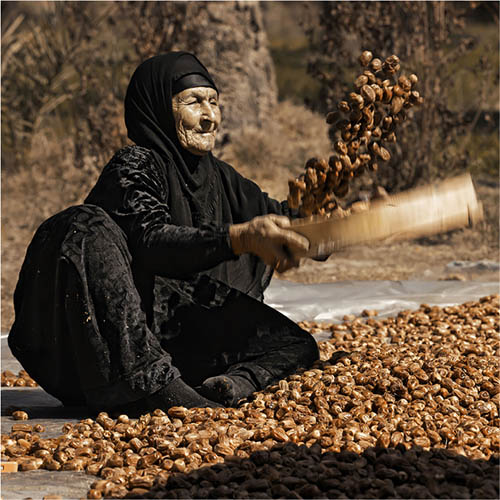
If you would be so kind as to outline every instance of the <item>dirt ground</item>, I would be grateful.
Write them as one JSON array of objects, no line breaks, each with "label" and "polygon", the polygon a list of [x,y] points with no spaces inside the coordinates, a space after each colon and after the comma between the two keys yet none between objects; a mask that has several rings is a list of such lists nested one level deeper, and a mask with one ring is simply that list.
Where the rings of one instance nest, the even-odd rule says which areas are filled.
[{"label": "dirt ground", "polygon": [[[326,262],[315,262],[309,259],[305,260],[299,268],[291,270],[281,275],[280,278],[306,283],[313,283],[352,280],[438,280],[451,279],[455,280],[498,281],[499,277],[498,263],[499,259],[498,250],[485,251],[447,245],[443,244],[431,246],[408,242],[372,247],[365,246],[346,250],[332,254]],[[465,267],[468,263],[478,262],[477,266]],[[451,263],[460,261],[455,267]]]}]

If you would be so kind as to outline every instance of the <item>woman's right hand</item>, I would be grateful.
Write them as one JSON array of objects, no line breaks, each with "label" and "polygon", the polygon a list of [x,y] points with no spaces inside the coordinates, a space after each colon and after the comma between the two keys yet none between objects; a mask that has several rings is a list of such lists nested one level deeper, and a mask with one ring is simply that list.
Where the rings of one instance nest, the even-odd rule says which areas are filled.
[{"label": "woman's right hand", "polygon": [[280,273],[299,265],[300,256],[309,249],[309,241],[303,236],[289,229],[291,221],[286,217],[272,214],[256,217],[248,222],[230,226],[229,233],[233,250],[236,255],[251,253],[261,258],[264,263],[273,267]]}]

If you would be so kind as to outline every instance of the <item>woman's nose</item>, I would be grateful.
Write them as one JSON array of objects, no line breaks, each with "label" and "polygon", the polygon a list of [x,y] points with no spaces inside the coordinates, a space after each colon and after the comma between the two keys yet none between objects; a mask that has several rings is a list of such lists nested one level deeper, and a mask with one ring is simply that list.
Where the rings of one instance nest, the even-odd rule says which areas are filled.
[{"label": "woman's nose", "polygon": [[215,112],[211,104],[207,101],[203,101],[202,106],[202,118],[213,122],[217,119],[216,118]]}]

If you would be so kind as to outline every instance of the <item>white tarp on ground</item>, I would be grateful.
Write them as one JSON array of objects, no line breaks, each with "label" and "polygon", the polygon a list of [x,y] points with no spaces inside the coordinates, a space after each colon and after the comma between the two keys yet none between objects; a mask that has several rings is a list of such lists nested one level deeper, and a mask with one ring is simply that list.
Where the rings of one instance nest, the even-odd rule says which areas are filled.
[{"label": "white tarp on ground", "polygon": [[417,310],[422,303],[442,306],[458,304],[499,292],[499,282],[459,281],[346,281],[316,284],[304,284],[274,279],[265,293],[265,303],[276,309],[294,321],[311,320],[326,322],[340,322],[345,314],[360,315],[364,309],[376,309],[379,317],[391,316],[404,309]]}]

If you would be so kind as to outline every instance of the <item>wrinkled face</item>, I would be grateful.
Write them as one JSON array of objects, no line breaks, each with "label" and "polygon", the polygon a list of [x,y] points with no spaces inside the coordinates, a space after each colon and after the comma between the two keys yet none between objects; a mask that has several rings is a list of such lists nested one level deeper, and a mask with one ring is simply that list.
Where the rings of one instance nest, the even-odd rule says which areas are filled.
[{"label": "wrinkled face", "polygon": [[211,151],[215,145],[216,133],[221,120],[221,114],[218,102],[218,95],[215,89],[208,87],[195,87],[181,91],[172,98],[172,105],[176,128],[177,136],[182,146],[192,154],[203,155]]}]

